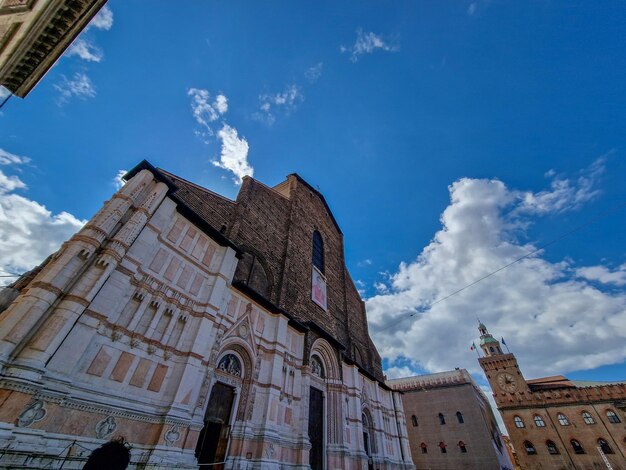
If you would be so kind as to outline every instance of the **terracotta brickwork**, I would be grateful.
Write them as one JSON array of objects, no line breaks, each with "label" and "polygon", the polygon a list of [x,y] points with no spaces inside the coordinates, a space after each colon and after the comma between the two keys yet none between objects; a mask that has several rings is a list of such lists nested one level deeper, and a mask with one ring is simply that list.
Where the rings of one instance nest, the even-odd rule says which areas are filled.
[{"label": "terracotta brickwork", "polygon": [[[561,470],[608,468],[607,463],[614,469],[626,469],[626,383],[604,384],[600,383],[571,381],[562,376],[557,376],[531,380],[525,379],[513,354],[494,353],[488,349],[483,348],[486,355],[478,360],[491,385],[496,403],[509,433],[510,440],[523,469],[532,470],[551,468]],[[488,344],[499,345],[497,340]]]},{"label": "terracotta brickwork", "polygon": [[388,384],[393,388],[402,392],[402,401],[407,423],[407,428],[413,461],[417,469],[458,470],[500,470],[513,468],[501,435],[487,399],[465,369],[408,378],[389,380]]},{"label": "terracotta brickwork", "polygon": [[[342,235],[321,195],[295,175],[275,190],[247,177],[236,201],[231,201],[143,163],[128,174],[129,180],[80,231],[39,267],[8,288],[12,301],[0,315],[0,465],[55,468],[81,468],[90,451],[112,437],[123,436],[132,444],[132,468],[197,468],[198,459],[207,459],[202,448],[215,442],[205,438],[219,424],[227,439],[220,448],[226,468],[308,469],[312,445],[308,428],[311,390],[321,391],[323,416],[320,442],[315,442],[326,469],[360,469],[370,464],[379,469],[412,469],[401,398],[381,381],[380,359],[368,335],[364,307],[345,269]],[[329,308],[325,311],[311,300],[311,233],[317,229],[323,235]],[[229,390],[233,397],[228,413],[215,422],[214,390]],[[369,415],[370,449],[365,449],[363,415]]]}]

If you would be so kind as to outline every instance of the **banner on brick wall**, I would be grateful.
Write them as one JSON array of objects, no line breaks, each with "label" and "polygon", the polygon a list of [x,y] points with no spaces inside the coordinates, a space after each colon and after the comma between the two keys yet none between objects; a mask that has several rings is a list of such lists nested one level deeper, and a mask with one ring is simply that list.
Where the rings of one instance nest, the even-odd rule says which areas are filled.
[{"label": "banner on brick wall", "polygon": [[326,311],[327,311],[327,295],[326,282],[325,278],[316,267],[312,267],[312,300],[318,305]]}]

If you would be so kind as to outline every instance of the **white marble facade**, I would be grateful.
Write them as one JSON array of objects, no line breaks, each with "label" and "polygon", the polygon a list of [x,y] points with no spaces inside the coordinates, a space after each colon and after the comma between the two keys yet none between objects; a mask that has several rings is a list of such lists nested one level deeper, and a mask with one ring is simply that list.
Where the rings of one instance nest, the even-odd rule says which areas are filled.
[{"label": "white marble facade", "polygon": [[[180,214],[164,180],[145,168],[116,193],[90,221],[56,253],[0,317],[0,467],[10,463],[52,469],[65,458],[64,468],[80,468],[90,451],[112,437],[123,436],[132,446],[132,464],[157,468],[198,468],[195,454],[211,391],[218,382],[234,388],[234,403],[226,424],[225,469],[309,469],[308,401],[311,387],[321,390],[324,397],[324,470],[412,468],[400,395],[360,372],[357,366],[339,362],[341,357],[327,340],[318,337],[304,358],[306,330],[301,324],[231,285],[238,259],[236,247]],[[368,434],[370,458],[366,455],[364,430]]]}]

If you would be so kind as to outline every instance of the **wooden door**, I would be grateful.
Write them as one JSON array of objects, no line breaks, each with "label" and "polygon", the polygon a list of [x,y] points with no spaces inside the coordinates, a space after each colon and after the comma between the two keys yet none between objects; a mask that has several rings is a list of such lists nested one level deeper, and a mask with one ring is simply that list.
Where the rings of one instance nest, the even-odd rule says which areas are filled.
[{"label": "wooden door", "polygon": [[312,470],[324,470],[324,424],[323,395],[321,391],[312,387],[310,389],[309,414],[309,425],[308,429],[310,441],[312,445],[309,456],[309,463]]},{"label": "wooden door", "polygon": [[[234,388],[218,382],[214,385],[210,396],[204,421],[205,424],[200,434],[196,448],[195,454],[199,464],[205,464],[223,462],[226,456],[230,428],[229,424],[234,398]],[[213,466],[212,468],[220,468]]]}]

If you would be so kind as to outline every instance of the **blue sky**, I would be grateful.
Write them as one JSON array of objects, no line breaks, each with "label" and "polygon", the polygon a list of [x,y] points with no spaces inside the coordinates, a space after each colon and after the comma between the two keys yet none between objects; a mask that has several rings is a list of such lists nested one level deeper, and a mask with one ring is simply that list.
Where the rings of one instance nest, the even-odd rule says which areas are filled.
[{"label": "blue sky", "polygon": [[[435,306],[430,304],[625,201],[626,44],[623,40],[626,9],[623,3],[537,1],[303,2],[182,2],[177,10],[165,1],[110,0],[107,8],[25,100],[11,98],[0,114],[0,200],[2,269],[8,273],[20,272],[41,260],[92,215],[115,189],[114,176],[144,159],[232,198],[237,192],[236,180],[245,172],[272,186],[296,171],[324,193],[344,233],[348,266],[368,303],[371,331],[391,375],[465,367],[480,372],[468,345],[477,338],[476,317],[480,316],[497,338],[504,336],[528,377],[564,373],[573,378],[596,380],[626,379],[626,237],[625,210],[615,212],[495,276]],[[396,327],[397,320],[417,312]]]}]

